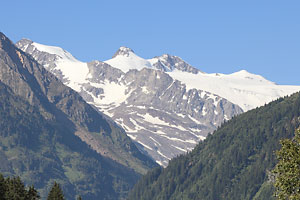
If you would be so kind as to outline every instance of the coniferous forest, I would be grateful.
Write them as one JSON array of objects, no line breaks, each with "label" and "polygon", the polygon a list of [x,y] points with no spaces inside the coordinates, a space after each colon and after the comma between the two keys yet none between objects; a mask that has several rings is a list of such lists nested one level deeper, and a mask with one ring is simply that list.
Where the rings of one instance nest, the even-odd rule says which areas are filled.
[{"label": "coniferous forest", "polygon": [[235,117],[231,120],[223,124],[220,128],[197,145],[194,150],[186,154],[171,160],[167,168],[157,168],[152,170],[137,183],[129,195],[129,199],[137,199],[141,200],[154,199],[158,200],[177,199],[201,199],[206,200],[229,199],[233,200],[248,199],[273,199],[274,187],[274,174],[271,172],[277,163],[275,151],[279,149],[280,145],[279,141],[283,138],[292,138],[295,131],[300,125],[300,94],[297,93],[289,97],[281,98],[266,105]]},{"label": "coniferous forest", "polygon": [[[2,174],[0,174],[0,200],[36,200],[40,199],[40,195],[39,195],[37,190],[32,186],[26,187],[25,185],[20,178],[21,177],[15,177],[11,178],[11,177],[4,178]],[[65,200],[65,198],[62,190],[59,184],[55,182],[54,182],[49,193],[47,197],[47,200]],[[80,195],[78,198],[81,199]]]}]

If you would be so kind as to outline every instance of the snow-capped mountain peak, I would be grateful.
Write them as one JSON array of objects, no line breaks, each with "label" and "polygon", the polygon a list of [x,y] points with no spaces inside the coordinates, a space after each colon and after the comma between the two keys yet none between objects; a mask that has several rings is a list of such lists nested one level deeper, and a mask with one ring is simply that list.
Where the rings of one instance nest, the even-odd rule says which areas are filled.
[{"label": "snow-capped mountain peak", "polygon": [[19,46],[22,46],[22,50],[32,55],[36,60],[41,61],[40,64],[44,65],[47,69],[49,71],[53,73],[61,79],[62,79],[65,84],[79,92],[81,87],[79,83],[85,82],[85,80],[89,72],[89,70],[86,63],[82,62],[78,60],[67,51],[59,47],[40,44],[27,39],[23,39],[18,42]]},{"label": "snow-capped mountain peak", "polygon": [[[24,51],[34,51],[35,49],[41,52],[46,52],[44,53],[51,54],[57,56],[57,59],[65,61],[74,62],[79,62],[74,56],[67,51],[59,47],[55,46],[50,46],[37,43],[32,41],[28,39],[19,40],[26,45],[23,47]],[[28,49],[29,48],[31,49]]]},{"label": "snow-capped mountain peak", "polygon": [[252,81],[252,84],[254,84],[255,82],[259,84],[265,83],[264,84],[276,85],[275,83],[268,80],[263,77],[263,76],[251,73],[245,70],[241,70],[237,72],[235,72],[229,75],[233,78],[239,78],[247,80]]},{"label": "snow-capped mountain peak", "polygon": [[132,69],[135,69],[140,70],[144,68],[152,68],[151,63],[135,54],[133,50],[127,47],[120,47],[117,51],[112,58],[104,62],[110,65],[115,68],[119,69],[126,73],[127,72]]},{"label": "snow-capped mountain peak", "polygon": [[127,47],[123,46],[121,46],[116,52],[113,56],[112,58],[114,58],[118,56],[123,56],[128,57],[131,55],[129,54],[134,54],[134,51],[131,49]]},{"label": "snow-capped mountain peak", "polygon": [[150,68],[160,70],[165,72],[169,72],[174,70],[176,69],[181,71],[188,72],[195,74],[200,73],[204,73],[199,70],[185,62],[184,60],[177,56],[173,56],[168,54],[164,54],[160,56],[155,57],[151,59],[146,59],[142,58],[135,54],[133,50],[127,47],[120,47],[111,59],[104,62],[110,65],[115,68],[117,68],[121,70],[126,73],[127,72],[132,69],[135,69],[140,70],[144,68]]},{"label": "snow-capped mountain peak", "polygon": [[31,44],[36,47],[39,51],[46,52],[50,54],[57,55],[60,59],[60,60],[72,62],[80,62],[67,51],[59,47],[53,46],[49,46],[41,44],[34,42]]},{"label": "snow-capped mountain peak", "polygon": [[154,57],[154,58],[148,60],[155,69],[158,69],[163,71],[168,72],[172,71],[176,69],[181,71],[188,72],[195,74],[200,73],[204,73],[199,70],[185,62],[184,60],[177,56],[173,56],[168,54],[162,54],[164,55]]},{"label": "snow-capped mountain peak", "polygon": [[159,164],[166,166],[169,160],[180,153],[191,150],[199,140],[204,139],[206,135],[220,125],[224,120],[228,120],[235,115],[264,104],[283,96],[291,94],[300,90],[300,86],[280,86],[262,77],[243,70],[230,74],[214,73],[210,74],[202,72],[189,64],[179,57],[166,54],[150,59],[145,59],[137,55],[130,48],[121,47],[111,59],[103,62],[97,61],[85,63],[79,61],[66,51],[58,47],[42,45],[28,40],[21,40],[16,45],[21,49],[32,55],[35,59],[70,87],[78,91],[85,100],[109,116],[125,129],[128,135],[143,147]]}]

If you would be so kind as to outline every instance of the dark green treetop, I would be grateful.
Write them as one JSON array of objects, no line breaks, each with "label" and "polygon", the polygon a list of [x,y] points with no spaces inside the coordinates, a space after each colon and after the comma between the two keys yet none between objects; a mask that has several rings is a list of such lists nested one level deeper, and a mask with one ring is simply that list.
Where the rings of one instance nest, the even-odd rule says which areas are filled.
[{"label": "dark green treetop", "polygon": [[289,199],[290,200],[300,200],[300,128],[295,133],[294,139],[284,139],[280,142],[282,146],[281,149],[276,152],[278,162],[273,172],[276,176],[275,186],[276,190],[275,191],[275,195],[278,199],[283,200]]},{"label": "dark green treetop", "polygon": [[60,187],[60,185],[56,182],[55,181],[48,195],[47,200],[65,200],[62,190]]},{"label": "dark green treetop", "polygon": [[30,186],[29,188],[26,188],[24,184],[21,180],[20,177],[16,177],[10,178],[11,177],[4,178],[2,174],[0,174],[0,200],[36,200],[40,199],[40,197],[34,186]]}]

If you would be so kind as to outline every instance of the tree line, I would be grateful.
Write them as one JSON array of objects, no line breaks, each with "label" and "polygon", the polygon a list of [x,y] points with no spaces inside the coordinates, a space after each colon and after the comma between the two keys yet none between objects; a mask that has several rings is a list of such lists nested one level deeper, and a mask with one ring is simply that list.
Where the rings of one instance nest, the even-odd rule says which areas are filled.
[{"label": "tree line", "polygon": [[[39,200],[40,196],[37,190],[32,186],[26,187],[25,185],[20,178],[21,177],[9,177],[5,178],[1,173],[0,176],[0,200]],[[62,190],[60,186],[57,182],[54,182],[48,194],[47,199],[48,200],[65,200],[65,198]],[[81,200],[81,199],[80,195],[77,199],[77,200]]]}]

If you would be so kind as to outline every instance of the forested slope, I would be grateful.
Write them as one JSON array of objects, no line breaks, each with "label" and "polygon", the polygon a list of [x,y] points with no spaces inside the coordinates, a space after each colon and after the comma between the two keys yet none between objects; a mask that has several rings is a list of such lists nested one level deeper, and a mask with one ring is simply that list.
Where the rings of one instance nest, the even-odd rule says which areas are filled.
[{"label": "forested slope", "polygon": [[273,191],[270,172],[276,164],[275,151],[280,148],[279,140],[283,138],[290,138],[293,136],[295,129],[299,127],[300,121],[300,94],[297,93],[289,97],[281,98],[264,106],[240,115],[225,123],[216,131],[205,140],[199,143],[194,150],[186,155],[183,155],[171,160],[167,168],[163,169],[159,168],[154,169],[141,179],[131,192],[129,198],[142,200],[151,199],[199,199],[206,200],[229,199],[233,200],[248,199],[272,199],[272,195]]}]

